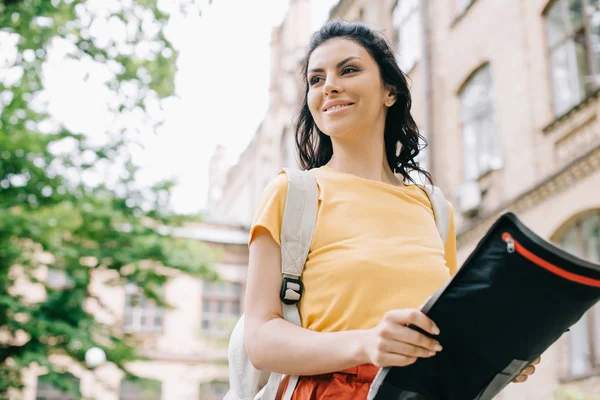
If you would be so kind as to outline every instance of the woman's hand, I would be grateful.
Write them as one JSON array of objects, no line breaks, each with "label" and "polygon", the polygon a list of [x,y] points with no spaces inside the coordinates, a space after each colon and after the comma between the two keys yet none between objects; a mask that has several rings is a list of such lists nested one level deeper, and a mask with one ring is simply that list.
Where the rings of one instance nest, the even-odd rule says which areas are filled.
[{"label": "woman's hand", "polygon": [[378,367],[397,366],[407,366],[413,364],[419,358],[430,358],[442,350],[442,346],[435,340],[407,326],[412,325],[416,326],[433,335],[439,335],[439,329],[432,320],[419,310],[415,309],[400,309],[388,311],[376,327],[367,331],[363,345],[366,362],[373,364]]},{"label": "woman's hand", "polygon": [[513,380],[513,382],[518,383],[522,383],[528,380],[529,376],[533,375],[534,374],[536,369],[535,366],[539,364],[541,361],[541,357],[538,357],[537,359],[532,362],[532,364],[527,367],[518,377]]}]

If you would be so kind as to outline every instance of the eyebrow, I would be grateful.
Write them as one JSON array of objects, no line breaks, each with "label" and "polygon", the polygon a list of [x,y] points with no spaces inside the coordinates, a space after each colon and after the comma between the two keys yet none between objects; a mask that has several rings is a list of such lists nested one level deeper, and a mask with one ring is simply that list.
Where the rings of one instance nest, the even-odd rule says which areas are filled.
[{"label": "eyebrow", "polygon": [[[349,61],[353,59],[360,59],[360,57],[356,56],[350,56],[339,62],[336,66],[336,68],[339,68]],[[324,72],[324,70],[325,69],[321,68],[310,69],[309,73],[318,72]]]}]

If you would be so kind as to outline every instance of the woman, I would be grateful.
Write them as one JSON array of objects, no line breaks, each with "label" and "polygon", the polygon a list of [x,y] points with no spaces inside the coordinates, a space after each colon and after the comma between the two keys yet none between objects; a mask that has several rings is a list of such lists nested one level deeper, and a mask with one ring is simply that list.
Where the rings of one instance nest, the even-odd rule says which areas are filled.
[{"label": "woman", "polygon": [[[447,243],[440,240],[427,194],[411,179],[411,173],[420,173],[430,180],[430,175],[414,161],[424,142],[410,113],[411,99],[407,83],[385,38],[363,24],[333,21],[321,28],[312,38],[303,72],[306,85],[306,93],[296,129],[296,141],[302,166],[313,173],[319,185],[319,213],[312,244],[303,275],[304,293],[299,305],[302,328],[283,320],[279,293],[281,282],[280,228],[287,187],[286,176],[280,175],[268,185],[258,206],[250,236],[250,256],[246,303],[254,305],[246,311],[246,346],[251,362],[259,369],[301,376],[292,398],[297,400],[329,398],[365,399],[370,385],[379,367],[411,365],[419,358],[433,357],[443,349],[436,340],[407,327],[411,323],[434,335],[440,334],[437,325],[419,310],[420,306],[457,271],[454,225],[451,221]],[[533,365],[517,380],[524,381],[534,370]]]}]

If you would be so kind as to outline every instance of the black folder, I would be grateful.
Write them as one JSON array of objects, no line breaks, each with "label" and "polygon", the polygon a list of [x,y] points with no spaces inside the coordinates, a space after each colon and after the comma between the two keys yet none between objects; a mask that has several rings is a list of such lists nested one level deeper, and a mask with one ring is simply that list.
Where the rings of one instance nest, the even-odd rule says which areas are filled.
[{"label": "black folder", "polygon": [[491,400],[575,323],[600,299],[600,266],[575,257],[554,246],[531,231],[511,212],[499,217],[454,277],[424,305],[423,310],[440,328],[441,333],[437,338],[444,349],[434,357],[419,359],[411,366],[382,368],[371,385],[368,400]]}]

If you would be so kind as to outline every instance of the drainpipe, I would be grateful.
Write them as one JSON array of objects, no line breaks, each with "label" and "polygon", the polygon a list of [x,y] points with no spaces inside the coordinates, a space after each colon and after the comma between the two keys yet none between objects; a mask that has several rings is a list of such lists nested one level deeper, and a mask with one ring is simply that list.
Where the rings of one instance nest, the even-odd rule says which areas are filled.
[{"label": "drainpipe", "polygon": [[427,135],[429,156],[428,159],[428,168],[431,175],[436,178],[436,169],[434,152],[435,144],[435,136],[433,130],[433,79],[433,69],[431,63],[431,32],[429,10],[430,12],[430,0],[421,0],[421,12],[423,32],[423,61],[425,77],[425,131]]}]

